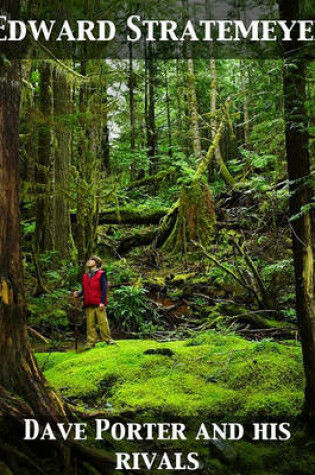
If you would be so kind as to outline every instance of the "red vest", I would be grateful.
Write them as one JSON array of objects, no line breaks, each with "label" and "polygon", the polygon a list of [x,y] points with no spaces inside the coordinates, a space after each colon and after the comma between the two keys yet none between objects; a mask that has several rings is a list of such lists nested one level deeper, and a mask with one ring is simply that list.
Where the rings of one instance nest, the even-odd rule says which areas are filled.
[{"label": "red vest", "polygon": [[[91,306],[98,306],[101,302],[101,277],[105,272],[99,269],[90,279],[87,272],[83,277],[83,283],[84,303],[84,307]],[[106,291],[105,305],[107,305],[107,293]]]}]

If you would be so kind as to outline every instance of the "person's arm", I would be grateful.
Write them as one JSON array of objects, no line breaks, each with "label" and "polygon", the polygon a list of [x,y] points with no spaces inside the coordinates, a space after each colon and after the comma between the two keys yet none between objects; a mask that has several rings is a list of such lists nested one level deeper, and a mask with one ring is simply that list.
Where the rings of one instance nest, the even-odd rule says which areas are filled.
[{"label": "person's arm", "polygon": [[75,298],[80,298],[84,296],[83,285],[82,283],[82,287],[80,291],[75,291],[73,294]]},{"label": "person's arm", "polygon": [[101,277],[101,301],[100,303],[104,305],[105,305],[107,292],[107,277],[105,272],[104,272]]}]

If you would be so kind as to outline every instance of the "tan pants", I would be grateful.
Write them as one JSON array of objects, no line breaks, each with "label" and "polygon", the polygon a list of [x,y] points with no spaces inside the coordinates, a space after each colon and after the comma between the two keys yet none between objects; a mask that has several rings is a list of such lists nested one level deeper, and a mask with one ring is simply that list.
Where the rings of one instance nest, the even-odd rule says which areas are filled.
[{"label": "tan pants", "polygon": [[108,343],[112,341],[108,322],[107,315],[105,308],[102,310],[99,309],[99,307],[86,307],[87,329],[87,347],[94,347],[98,339],[96,329],[96,318],[98,323],[100,331],[101,339]]}]

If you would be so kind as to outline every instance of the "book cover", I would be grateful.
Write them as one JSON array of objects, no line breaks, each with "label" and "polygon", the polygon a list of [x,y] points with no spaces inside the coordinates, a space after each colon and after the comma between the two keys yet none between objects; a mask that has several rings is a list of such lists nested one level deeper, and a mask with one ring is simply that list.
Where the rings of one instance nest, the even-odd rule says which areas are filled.
[{"label": "book cover", "polygon": [[315,469],[314,443],[315,397],[314,204],[314,7],[310,1],[295,1],[178,0],[110,2],[106,0],[5,1],[0,4],[0,474],[11,475],[196,473],[202,475],[313,474]]}]

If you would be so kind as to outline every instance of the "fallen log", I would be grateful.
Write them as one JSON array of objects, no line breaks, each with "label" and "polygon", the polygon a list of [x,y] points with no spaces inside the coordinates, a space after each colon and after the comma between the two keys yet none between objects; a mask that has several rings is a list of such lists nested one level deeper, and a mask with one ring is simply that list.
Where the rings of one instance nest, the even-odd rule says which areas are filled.
[{"label": "fallen log", "polygon": [[281,328],[249,329],[248,328],[242,329],[236,329],[236,333],[240,335],[250,339],[254,338],[258,339],[271,338],[280,338],[292,339],[297,340],[298,333],[298,329],[283,327],[285,328]]},{"label": "fallen log", "polygon": [[135,234],[124,238],[121,240],[118,246],[117,251],[120,255],[125,253],[127,252],[131,249],[137,247],[149,245],[152,243],[156,235],[156,229],[154,229],[149,231]]},{"label": "fallen log", "polygon": [[[237,321],[249,324],[251,328],[256,329],[263,329],[265,330],[270,329],[275,330],[273,329],[284,330],[289,331],[290,327],[288,324],[275,319],[270,317],[271,316],[266,317],[262,316],[260,311],[254,312],[247,311],[246,313],[230,316],[232,317],[225,317],[229,320]],[[296,331],[295,327],[292,326],[292,332]],[[268,313],[274,313],[272,310]]]},{"label": "fallen log", "polygon": [[163,217],[168,213],[168,209],[161,209],[155,210],[147,209],[125,208],[120,208],[118,211],[113,208],[104,211],[100,213],[99,218],[99,224],[158,224]]},{"label": "fallen log", "polygon": [[[147,208],[142,209],[136,208],[132,208],[125,207],[117,209],[111,208],[106,210],[99,213],[99,224],[136,224],[159,224],[160,220],[167,214],[169,210],[165,208],[154,210]],[[76,213],[71,213],[71,219],[74,224],[76,223]]]}]

